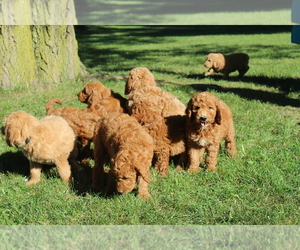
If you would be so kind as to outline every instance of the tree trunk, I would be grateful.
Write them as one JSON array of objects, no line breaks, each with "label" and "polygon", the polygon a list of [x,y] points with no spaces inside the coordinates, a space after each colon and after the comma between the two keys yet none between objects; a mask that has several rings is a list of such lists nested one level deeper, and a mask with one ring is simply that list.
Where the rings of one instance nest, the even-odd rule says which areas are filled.
[{"label": "tree trunk", "polygon": [[0,86],[5,89],[42,84],[61,83],[73,79],[73,80],[83,76],[86,72],[78,56],[78,47],[73,26],[1,26],[0,31]]},{"label": "tree trunk", "polygon": [[60,83],[83,76],[86,72],[78,56],[78,48],[73,24],[77,24],[74,5],[74,0],[61,0],[57,1],[49,0],[0,0],[0,34],[0,87],[5,89],[12,88],[21,87],[39,84]]}]

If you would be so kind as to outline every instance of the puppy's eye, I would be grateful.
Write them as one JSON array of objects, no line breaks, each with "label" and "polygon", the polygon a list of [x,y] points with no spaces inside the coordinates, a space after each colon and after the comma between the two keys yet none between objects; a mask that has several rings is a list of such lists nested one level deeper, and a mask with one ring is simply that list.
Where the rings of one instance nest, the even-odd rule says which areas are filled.
[{"label": "puppy's eye", "polygon": [[193,107],[193,110],[196,111],[200,110],[200,107]]},{"label": "puppy's eye", "polygon": [[214,108],[212,107],[207,108],[210,110],[211,110]]}]

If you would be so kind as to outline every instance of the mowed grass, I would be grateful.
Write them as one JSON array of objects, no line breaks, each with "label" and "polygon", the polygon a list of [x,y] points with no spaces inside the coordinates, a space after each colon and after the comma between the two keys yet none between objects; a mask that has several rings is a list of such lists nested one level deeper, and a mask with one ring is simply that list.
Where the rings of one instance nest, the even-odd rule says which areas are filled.
[{"label": "mowed grass", "polygon": [[[228,158],[222,146],[218,159],[218,171],[208,172],[202,169],[196,174],[175,171],[173,161],[171,161],[169,175],[165,178],[160,178],[155,171],[151,169],[150,193],[154,197],[149,201],[142,201],[133,193],[106,198],[90,190],[88,185],[84,193],[79,194],[77,187],[63,183],[58,176],[55,168],[49,169],[43,175],[42,181],[34,186],[25,186],[25,180],[28,176],[28,160],[15,148],[9,148],[1,137],[0,142],[0,224],[77,225],[190,225],[263,225],[298,225],[300,221],[299,201],[300,197],[299,164],[300,160],[299,123],[300,91],[299,46],[290,43],[290,26],[147,26],[133,27],[92,26],[76,28],[80,59],[93,74],[92,78],[41,87],[0,92],[0,118],[13,111],[24,110],[39,118],[45,115],[45,104],[49,98],[56,97],[63,101],[64,106],[85,107],[77,99],[76,95],[87,81],[94,79],[99,80],[109,88],[124,95],[124,78],[132,68],[142,66],[149,68],[153,73],[160,87],[171,92],[186,104],[195,93],[209,91],[227,103],[233,112],[238,152],[238,159]],[[205,79],[202,74],[207,70],[203,67],[205,56],[211,52],[233,53],[238,52],[248,53],[250,57],[250,70],[242,80],[237,79],[237,73],[233,73],[230,80],[225,81],[217,74]],[[81,179],[88,179],[85,175]]]}]

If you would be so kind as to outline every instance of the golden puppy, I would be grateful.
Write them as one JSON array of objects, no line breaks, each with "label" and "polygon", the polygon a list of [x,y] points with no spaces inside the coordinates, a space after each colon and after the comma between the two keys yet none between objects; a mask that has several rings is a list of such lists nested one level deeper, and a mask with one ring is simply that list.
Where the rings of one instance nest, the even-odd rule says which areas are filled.
[{"label": "golden puppy", "polygon": [[216,170],[218,152],[220,147],[221,140],[225,138],[225,146],[229,155],[233,156],[236,154],[235,133],[232,116],[230,109],[224,102],[207,92],[202,92],[193,96],[187,105],[186,114],[186,126],[188,169],[190,172],[197,172],[204,153],[206,152],[206,166],[208,170]]},{"label": "golden puppy", "polygon": [[163,90],[157,86],[152,73],[147,68],[139,67],[131,70],[129,74],[124,93],[129,94],[128,99],[128,110],[129,114],[137,119],[147,130],[153,138],[155,143],[154,156],[153,162],[155,167],[159,172],[162,177],[168,173],[169,161],[170,156],[173,156],[183,154],[185,150],[185,139],[184,126],[181,125],[185,120],[184,118],[186,106],[172,94]]},{"label": "golden puppy", "polygon": [[142,87],[149,86],[157,86],[155,79],[153,75],[149,70],[148,68],[142,67],[138,67],[133,69],[129,72],[129,74],[128,79],[127,79],[125,87],[125,95],[127,95],[131,92],[136,89],[141,89]]},{"label": "golden puppy", "polygon": [[81,168],[75,162],[76,153],[75,140],[75,135],[72,129],[62,117],[52,116],[47,116],[40,120],[23,111],[17,111],[10,114],[5,118],[4,125],[1,129],[7,143],[11,147],[16,146],[22,148],[23,154],[27,157],[30,162],[30,169],[31,179],[25,184],[28,185],[39,183],[42,168],[42,164],[52,165],[53,163],[57,167],[59,175],[65,182],[69,182],[71,178],[71,168],[67,159],[70,157],[74,167]]},{"label": "golden puppy", "polygon": [[228,79],[230,73],[236,71],[236,69],[239,73],[240,78],[244,76],[247,71],[249,70],[248,61],[249,63],[249,57],[248,55],[243,53],[239,53],[228,55],[224,55],[220,53],[210,53],[207,57],[205,61],[204,66],[210,69],[205,74],[206,77],[214,72],[221,73],[223,73],[223,79]]},{"label": "golden puppy", "polygon": [[152,138],[137,121],[135,118],[131,117],[127,114],[121,113],[110,113],[101,120],[99,124],[99,128],[94,138],[94,153],[95,165],[93,168],[93,174],[92,183],[94,188],[101,189],[104,187],[104,164],[108,158],[110,161],[110,169],[106,191],[108,194],[116,192],[123,193],[131,192],[137,183],[137,193],[141,198],[146,199],[151,197],[148,191],[148,185],[150,181],[150,169],[154,146]]},{"label": "golden puppy", "polygon": [[104,105],[103,101],[107,99],[108,98],[113,99],[120,104],[120,108],[119,112],[124,113],[122,112],[127,113],[127,100],[119,94],[114,92],[109,88],[105,87],[101,82],[90,82],[85,85],[83,89],[78,94],[78,100],[89,105],[87,106],[90,107],[99,103],[100,102],[102,102],[101,105]]}]

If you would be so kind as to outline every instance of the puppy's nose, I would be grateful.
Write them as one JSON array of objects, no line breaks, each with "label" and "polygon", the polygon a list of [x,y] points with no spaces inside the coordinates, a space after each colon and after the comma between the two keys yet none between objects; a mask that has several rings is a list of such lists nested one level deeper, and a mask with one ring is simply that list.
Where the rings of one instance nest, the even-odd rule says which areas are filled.
[{"label": "puppy's nose", "polygon": [[207,117],[200,117],[201,122],[202,121],[206,121],[207,119]]}]

